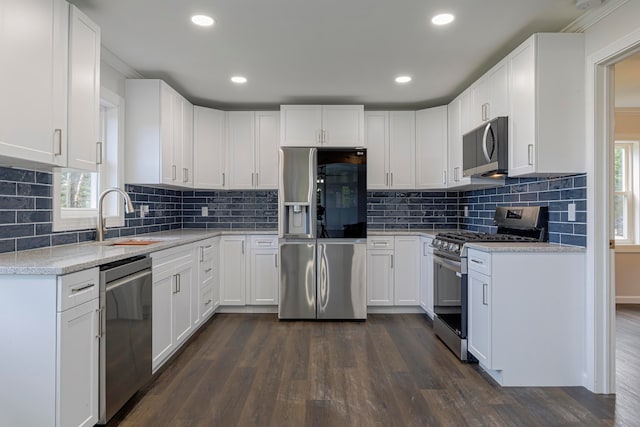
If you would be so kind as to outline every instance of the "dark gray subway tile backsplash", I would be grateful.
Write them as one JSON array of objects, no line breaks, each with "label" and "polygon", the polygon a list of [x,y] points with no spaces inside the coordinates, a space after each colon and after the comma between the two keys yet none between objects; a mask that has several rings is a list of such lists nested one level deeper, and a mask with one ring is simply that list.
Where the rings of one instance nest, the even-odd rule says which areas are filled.
[{"label": "dark gray subway tile backsplash", "polygon": [[[504,187],[464,192],[446,191],[371,191],[367,193],[368,230],[432,230],[461,228],[479,231],[496,231],[492,224],[493,212],[496,206],[515,205],[549,205],[550,215],[550,242],[586,246],[586,174],[581,175],[551,179],[522,178],[508,179]],[[277,191],[215,191],[193,190],[183,191],[126,184],[125,189],[131,196],[136,209],[135,214],[127,214],[124,227],[108,228],[107,238],[122,237],[158,231],[183,228],[226,229],[278,229]],[[52,173],[0,167],[0,253],[95,240],[95,230],[52,232]],[[576,203],[577,217],[575,222],[568,222],[567,207],[570,202]],[[149,215],[140,219],[139,206],[149,204]],[[469,218],[463,215],[463,206],[469,206]],[[202,216],[202,209],[208,207],[208,216]]]}]

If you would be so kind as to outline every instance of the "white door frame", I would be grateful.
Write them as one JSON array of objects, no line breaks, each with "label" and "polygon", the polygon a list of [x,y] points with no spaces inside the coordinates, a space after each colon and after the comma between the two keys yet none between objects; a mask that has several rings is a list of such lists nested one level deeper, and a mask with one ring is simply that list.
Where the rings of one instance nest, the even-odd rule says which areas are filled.
[{"label": "white door frame", "polygon": [[612,65],[630,55],[640,51],[640,28],[589,56],[586,61],[586,92],[587,191],[587,266],[585,336],[585,387],[596,393],[615,393],[615,307],[614,252],[609,249],[609,240],[613,235],[611,228],[611,166],[611,160],[613,133],[613,72]]}]

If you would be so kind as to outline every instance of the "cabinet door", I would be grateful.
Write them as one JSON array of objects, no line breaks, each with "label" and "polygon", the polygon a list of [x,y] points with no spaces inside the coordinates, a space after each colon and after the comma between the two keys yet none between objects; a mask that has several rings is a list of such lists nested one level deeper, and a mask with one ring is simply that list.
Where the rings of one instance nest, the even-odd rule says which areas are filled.
[{"label": "cabinet door", "polygon": [[254,187],[260,189],[278,189],[278,170],[280,138],[280,113],[271,111],[263,112],[258,110],[255,114],[255,178]]},{"label": "cabinet door", "polygon": [[282,105],[280,113],[281,124],[280,129],[280,146],[316,146],[320,145],[320,131],[322,127],[322,107],[319,105]]},{"label": "cabinet door", "polygon": [[254,113],[246,111],[233,111],[227,113],[227,140],[228,154],[229,176],[229,187],[232,189],[253,189],[255,181],[255,175],[254,166],[255,162],[254,153]]},{"label": "cabinet door", "polygon": [[488,76],[489,92],[488,110],[487,113],[489,119],[504,116],[509,116],[509,90],[508,67],[507,61],[503,60],[490,71]]},{"label": "cabinet door", "polygon": [[515,176],[533,172],[535,167],[535,139],[536,125],[535,102],[536,91],[535,78],[535,51],[533,41],[531,38],[529,42],[523,44],[508,57],[510,80],[509,94],[510,104],[509,109],[510,113],[509,120],[509,175]]},{"label": "cabinet door", "polygon": [[100,100],[100,28],[76,7],[72,5],[70,11],[69,31],[68,106],[68,167],[89,171],[96,171],[98,159],[103,156],[97,152],[102,148],[100,143],[101,139],[99,118]]},{"label": "cabinet door", "polygon": [[173,129],[176,121],[174,119],[175,111],[178,106],[177,94],[165,83],[161,82],[160,85],[160,160],[161,182],[165,184],[175,185],[177,177],[177,166],[174,159],[174,136],[177,132]]},{"label": "cabinet door", "polygon": [[99,349],[98,326],[98,299],[94,299],[85,303],[57,314],[58,331],[57,352],[57,371],[56,369],[58,407],[56,425],[61,426],[93,426],[98,420],[98,397]]},{"label": "cabinet door", "polygon": [[4,156],[65,167],[67,159],[66,145],[67,131],[67,96],[68,4],[63,0],[3,0],[0,5],[0,86],[0,152]]},{"label": "cabinet door", "polygon": [[438,188],[442,188],[446,187],[447,181],[447,107],[443,106],[417,111],[416,115],[416,187],[421,189]]},{"label": "cabinet door", "polygon": [[175,274],[173,294],[173,308],[174,312],[173,317],[173,327],[175,340],[175,344],[178,348],[184,340],[189,336],[193,328],[192,323],[192,313],[191,315],[192,305],[191,301],[192,295],[192,286],[194,282],[194,270],[192,262],[190,258],[188,262],[183,262],[175,267]]},{"label": "cabinet door", "polygon": [[391,111],[389,114],[389,187],[392,189],[410,189],[415,188],[415,111]]},{"label": "cabinet door", "polygon": [[484,367],[491,368],[491,308],[490,304],[491,298],[491,277],[472,271],[468,276],[468,316],[468,344],[469,352],[475,356]]},{"label": "cabinet door", "polygon": [[193,137],[194,143],[193,165],[194,171],[194,187],[198,189],[214,189],[225,188],[226,180],[226,172],[225,115],[224,111],[196,106],[194,108],[194,133]]},{"label": "cabinet door", "polygon": [[396,236],[394,244],[395,246],[395,253],[393,269],[394,273],[394,305],[406,305],[419,306],[419,284],[421,276],[420,271],[421,264],[420,253],[420,238],[411,236],[401,237]]},{"label": "cabinet door", "polygon": [[246,244],[244,236],[223,236],[220,241],[220,246],[221,298],[221,305],[245,305],[246,267],[245,254]]},{"label": "cabinet door", "polygon": [[174,347],[173,322],[173,295],[175,288],[175,276],[172,269],[153,269],[153,278],[152,301],[153,305],[152,318],[152,368],[154,372],[168,356],[172,351]]},{"label": "cabinet door", "polygon": [[470,98],[469,121],[467,122],[468,130],[474,129],[479,126],[484,122],[488,120],[486,113],[488,102],[489,104],[489,80],[487,75],[485,75],[471,86],[470,91]]},{"label": "cabinet door", "polygon": [[194,184],[193,161],[193,105],[185,99],[181,97],[182,110],[181,123],[182,132],[181,145],[181,175],[182,180],[180,185],[182,186],[191,188]]},{"label": "cabinet door", "polygon": [[359,147],[364,146],[364,109],[362,105],[323,105],[322,110],[323,146],[330,146]]},{"label": "cabinet door", "polygon": [[391,306],[394,302],[393,290],[394,280],[393,268],[394,254],[392,250],[369,250],[367,254],[367,305],[374,306]]},{"label": "cabinet door", "polygon": [[448,122],[448,151],[447,155],[448,159],[448,173],[447,186],[456,186],[462,174],[462,142],[461,119],[461,110],[463,102],[461,98],[457,98],[449,104],[447,108]]},{"label": "cabinet door", "polygon": [[433,285],[434,281],[433,272],[433,249],[430,247],[432,239],[428,238],[420,238],[421,250],[421,268],[420,291],[420,305],[429,317],[433,319],[434,313],[434,290]]},{"label": "cabinet door", "polygon": [[251,288],[251,304],[256,305],[278,305],[278,269],[277,248],[275,249],[251,249],[251,255],[250,268],[251,272],[250,276]]},{"label": "cabinet door", "polygon": [[388,188],[389,182],[388,161],[389,141],[388,112],[382,111],[368,112],[365,113],[365,145],[367,149],[367,189],[372,190],[384,190]]}]

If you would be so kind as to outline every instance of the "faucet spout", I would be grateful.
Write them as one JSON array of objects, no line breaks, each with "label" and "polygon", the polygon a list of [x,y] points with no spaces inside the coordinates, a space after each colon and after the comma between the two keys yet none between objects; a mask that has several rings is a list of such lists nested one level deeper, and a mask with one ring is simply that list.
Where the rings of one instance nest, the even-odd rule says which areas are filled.
[{"label": "faucet spout", "polygon": [[121,194],[124,198],[126,203],[125,206],[125,213],[133,213],[135,209],[131,200],[130,196],[126,192],[119,188],[114,187],[104,190],[100,195],[98,201],[97,225],[96,230],[96,241],[100,242],[104,241],[106,230],[105,222],[103,216],[103,201],[106,195],[112,192],[116,192]]}]

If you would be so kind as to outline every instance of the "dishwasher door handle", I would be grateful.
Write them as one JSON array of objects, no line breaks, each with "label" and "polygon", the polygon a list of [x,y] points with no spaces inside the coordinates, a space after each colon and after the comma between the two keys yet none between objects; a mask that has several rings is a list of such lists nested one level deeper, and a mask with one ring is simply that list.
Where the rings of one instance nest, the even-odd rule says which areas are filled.
[{"label": "dishwasher door handle", "polygon": [[146,276],[150,276],[152,273],[150,269],[126,276],[120,279],[108,283],[105,288],[105,291],[108,292],[123,285]]}]

